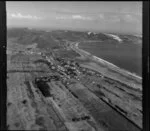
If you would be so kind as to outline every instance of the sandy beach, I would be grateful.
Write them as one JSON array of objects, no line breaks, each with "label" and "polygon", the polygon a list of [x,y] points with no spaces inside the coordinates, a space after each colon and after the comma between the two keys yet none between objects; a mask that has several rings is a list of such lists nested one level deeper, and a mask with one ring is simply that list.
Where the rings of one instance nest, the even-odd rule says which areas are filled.
[{"label": "sandy beach", "polygon": [[90,59],[91,62],[85,62],[81,64],[83,66],[87,68],[89,68],[101,73],[104,75],[109,76],[111,78],[115,79],[128,85],[136,89],[142,90],[142,79],[141,77],[129,72],[130,71],[127,71],[118,67],[117,66],[102,59],[93,55],[88,52],[78,48],[79,42],[77,43],[71,43],[71,46],[70,47],[79,54],[81,55],[81,57],[77,59],[83,60]]}]

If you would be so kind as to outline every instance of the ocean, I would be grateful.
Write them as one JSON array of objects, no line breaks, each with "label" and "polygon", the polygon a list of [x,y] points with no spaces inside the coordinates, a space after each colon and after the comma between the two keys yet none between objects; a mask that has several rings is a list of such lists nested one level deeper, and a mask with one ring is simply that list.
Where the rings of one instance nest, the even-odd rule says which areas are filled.
[{"label": "ocean", "polygon": [[84,50],[92,54],[93,55],[105,60],[119,67],[124,69],[141,77],[142,77],[142,43],[138,43],[130,41],[124,41],[120,43],[120,42],[109,40],[105,40],[107,41],[93,42],[82,42],[78,44],[79,48]]}]

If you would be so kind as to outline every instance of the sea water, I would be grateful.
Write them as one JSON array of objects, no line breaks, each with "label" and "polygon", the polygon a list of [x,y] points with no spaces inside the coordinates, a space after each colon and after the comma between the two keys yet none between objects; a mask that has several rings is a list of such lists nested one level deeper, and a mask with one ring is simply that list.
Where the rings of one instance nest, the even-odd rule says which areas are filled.
[{"label": "sea water", "polygon": [[104,40],[106,41],[94,42],[80,42],[78,46],[79,46],[79,48],[84,50],[94,55],[107,61],[119,67],[137,75],[141,77],[142,75],[142,44],[130,41],[122,41],[121,43],[116,41],[108,40]]}]

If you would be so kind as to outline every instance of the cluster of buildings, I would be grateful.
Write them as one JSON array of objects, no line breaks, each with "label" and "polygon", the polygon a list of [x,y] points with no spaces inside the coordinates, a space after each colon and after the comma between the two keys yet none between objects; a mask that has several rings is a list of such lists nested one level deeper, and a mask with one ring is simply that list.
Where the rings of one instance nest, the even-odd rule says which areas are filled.
[{"label": "cluster of buildings", "polygon": [[80,73],[79,68],[80,67],[78,63],[77,63],[72,60],[66,60],[62,58],[56,58],[56,59],[59,63],[61,65],[56,66],[58,67],[57,70],[59,72],[66,75],[66,76],[70,77],[75,78],[79,75],[80,75],[81,71]]},{"label": "cluster of buildings", "polygon": [[39,77],[35,79],[36,84],[38,81],[48,82],[52,80],[58,81],[59,79],[60,81],[60,77],[57,75],[50,75],[52,76],[44,77]]},{"label": "cluster of buildings", "polygon": [[50,79],[57,80],[55,81],[60,80],[63,82],[69,81],[67,80],[73,78],[75,78],[73,79],[80,80],[80,78],[79,78],[81,74],[90,75],[90,76],[92,75],[96,75],[98,77],[102,77],[102,75],[98,73],[97,73],[94,71],[81,67],[78,63],[73,60],[57,57],[46,56],[45,53],[41,53],[41,55],[46,61],[45,60],[46,64],[50,67],[49,68],[55,72],[56,72],[57,75],[47,76],[49,77],[42,77],[38,79],[42,79],[40,80],[47,82],[52,80]]}]

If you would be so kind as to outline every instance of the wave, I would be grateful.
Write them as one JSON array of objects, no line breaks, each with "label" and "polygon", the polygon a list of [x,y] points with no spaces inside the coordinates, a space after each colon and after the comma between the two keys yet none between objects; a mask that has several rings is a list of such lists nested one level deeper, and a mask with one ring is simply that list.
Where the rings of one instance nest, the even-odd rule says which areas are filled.
[{"label": "wave", "polygon": [[107,35],[113,37],[113,39],[117,40],[118,42],[122,42],[123,40],[118,36],[113,34],[109,34],[105,33],[105,35]]}]

